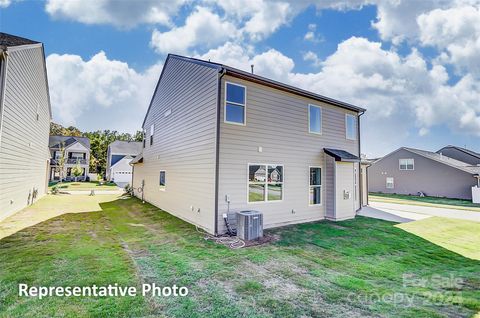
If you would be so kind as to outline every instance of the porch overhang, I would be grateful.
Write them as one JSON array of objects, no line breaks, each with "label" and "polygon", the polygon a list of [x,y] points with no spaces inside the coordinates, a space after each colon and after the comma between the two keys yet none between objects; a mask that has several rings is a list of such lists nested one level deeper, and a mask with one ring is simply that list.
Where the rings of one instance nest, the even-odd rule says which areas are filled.
[{"label": "porch overhang", "polygon": [[139,163],[143,163],[143,154],[140,154],[129,162],[130,165],[134,165]]},{"label": "porch overhang", "polygon": [[361,161],[359,157],[348,152],[344,150],[328,148],[324,148],[324,152],[335,159],[335,161],[348,162],[359,162]]}]

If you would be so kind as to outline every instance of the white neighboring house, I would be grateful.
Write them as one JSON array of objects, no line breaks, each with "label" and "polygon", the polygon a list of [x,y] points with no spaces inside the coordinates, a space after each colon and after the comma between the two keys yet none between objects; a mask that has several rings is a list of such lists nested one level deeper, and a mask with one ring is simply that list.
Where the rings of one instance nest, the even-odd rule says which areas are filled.
[{"label": "white neighboring house", "polygon": [[51,111],[43,44],[38,42],[0,32],[0,221],[32,203],[46,193],[49,161],[48,150],[48,143],[51,115]]},{"label": "white neighboring house", "polygon": [[132,184],[132,175],[133,169],[129,162],[133,159],[142,151],[142,142],[124,141],[117,141],[112,142],[108,147],[107,154],[107,160],[106,177],[108,181],[113,181],[121,186],[128,184]]},{"label": "white neighboring house", "polygon": [[77,181],[86,181],[88,175],[90,158],[90,141],[87,137],[65,136],[50,136],[49,141],[50,153],[51,157],[50,164],[50,181],[55,181],[60,180],[60,174],[59,163],[61,156],[61,149],[64,148],[64,166],[63,179],[67,181],[76,180],[72,172],[72,168],[78,164],[82,170],[82,174],[76,178]]}]

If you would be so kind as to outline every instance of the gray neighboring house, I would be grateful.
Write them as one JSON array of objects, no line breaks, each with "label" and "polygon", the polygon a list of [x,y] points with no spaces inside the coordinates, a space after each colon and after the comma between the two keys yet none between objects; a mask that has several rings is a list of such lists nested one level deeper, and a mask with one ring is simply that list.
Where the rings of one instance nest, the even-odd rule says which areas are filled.
[{"label": "gray neighboring house", "polygon": [[0,221],[32,203],[47,192],[49,158],[48,151],[48,140],[51,118],[51,110],[43,44],[38,42],[0,32]]},{"label": "gray neighboring house", "polygon": [[[61,176],[62,175],[65,181],[71,181],[76,179],[72,172],[72,168],[78,164],[83,171],[81,176],[77,177],[76,181],[85,181],[88,175],[90,158],[90,141],[87,137],[64,136],[50,136],[49,141],[50,154],[51,158],[50,162],[49,181],[59,181]],[[62,154],[62,147],[64,152],[64,168],[63,174],[60,173],[60,168],[59,164]]]},{"label": "gray neighboring house", "polygon": [[420,192],[422,192],[429,196],[466,199],[472,200],[472,187],[477,185],[480,172],[480,167],[451,158],[443,154],[411,148],[402,147],[378,160],[371,164],[368,170],[368,188],[370,192],[390,193],[416,195]]},{"label": "gray neighboring house", "polygon": [[437,153],[442,154],[448,157],[467,163],[473,165],[480,165],[480,153],[478,153],[468,149],[456,146],[449,145],[437,151]]},{"label": "gray neighboring house", "polygon": [[132,160],[134,194],[174,215],[200,227],[213,234],[225,233],[223,215],[243,210],[257,210],[263,213],[265,228],[326,219],[339,220],[353,218],[362,204],[360,176],[360,117],[365,109],[217,63],[170,54],[167,58],[143,123],[144,140],[143,153]]},{"label": "gray neighboring house", "polygon": [[142,142],[126,141],[121,141],[117,140],[109,144],[107,152],[107,156],[106,179],[109,181],[113,181],[121,186],[128,184],[132,184],[132,173],[133,169],[129,162],[141,153],[142,149]]}]

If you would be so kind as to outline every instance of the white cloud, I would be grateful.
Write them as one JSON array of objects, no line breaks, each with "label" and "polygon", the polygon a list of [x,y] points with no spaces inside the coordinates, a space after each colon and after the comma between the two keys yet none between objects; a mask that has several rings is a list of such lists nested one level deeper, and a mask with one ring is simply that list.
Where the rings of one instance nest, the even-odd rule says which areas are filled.
[{"label": "white cloud", "polygon": [[279,80],[283,79],[293,70],[294,64],[293,60],[285,56],[274,48],[260,54],[255,55],[252,48],[245,48],[237,44],[228,42],[216,49],[213,49],[202,55],[196,55],[195,57],[206,60],[210,60],[213,62],[218,62],[227,65],[249,72],[251,71],[251,65],[254,65],[254,73],[263,76]]},{"label": "white cloud", "polygon": [[175,27],[170,30],[165,32],[161,32],[155,29],[152,34],[151,45],[158,53],[175,53],[186,54],[190,48],[198,46],[205,46],[210,47],[218,44],[230,38],[233,38],[238,35],[236,28],[233,24],[221,18],[216,14],[205,8],[201,7],[197,7],[187,18],[184,26],[179,27]]},{"label": "white cloud", "polygon": [[82,129],[93,129],[100,127],[104,129],[116,129],[120,131],[133,131],[140,129],[142,121],[156,82],[160,73],[161,65],[156,64],[143,73],[139,73],[129,67],[127,63],[108,59],[104,52],[99,52],[86,62],[78,55],[66,55],[51,54],[46,58],[49,79],[50,95],[54,120],[66,125],[74,125],[79,124]]},{"label": "white cloud", "polygon": [[317,67],[321,65],[321,61],[317,54],[311,51],[307,51],[302,56],[304,61],[310,61],[313,66]]},{"label": "white cloud", "polygon": [[188,0],[172,0],[168,1],[156,0],[128,1],[104,0],[85,1],[79,0],[48,0],[45,7],[47,13],[56,18],[63,18],[87,24],[110,24],[122,28],[130,28],[142,23],[151,24],[171,25],[171,17],[178,12],[181,6],[185,4]]},{"label": "white cloud", "polygon": [[4,8],[8,7],[11,3],[11,0],[0,0],[0,8]]},{"label": "white cloud", "polygon": [[421,15],[417,19],[420,30],[420,40],[423,45],[433,46],[447,53],[440,57],[440,61],[453,64],[457,69],[457,71],[474,72],[480,75],[480,65],[479,61],[480,43],[480,4],[478,7],[468,6],[457,7],[444,10],[437,9]]}]

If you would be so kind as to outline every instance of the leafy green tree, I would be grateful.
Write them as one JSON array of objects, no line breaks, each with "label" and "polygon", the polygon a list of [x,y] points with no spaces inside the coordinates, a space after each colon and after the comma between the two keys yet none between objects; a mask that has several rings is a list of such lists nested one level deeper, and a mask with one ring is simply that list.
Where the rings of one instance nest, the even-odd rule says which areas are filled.
[{"label": "leafy green tree", "polygon": [[71,171],[75,178],[75,181],[77,181],[77,178],[83,174],[83,168],[80,167],[79,160],[77,160],[76,164],[72,169]]}]

